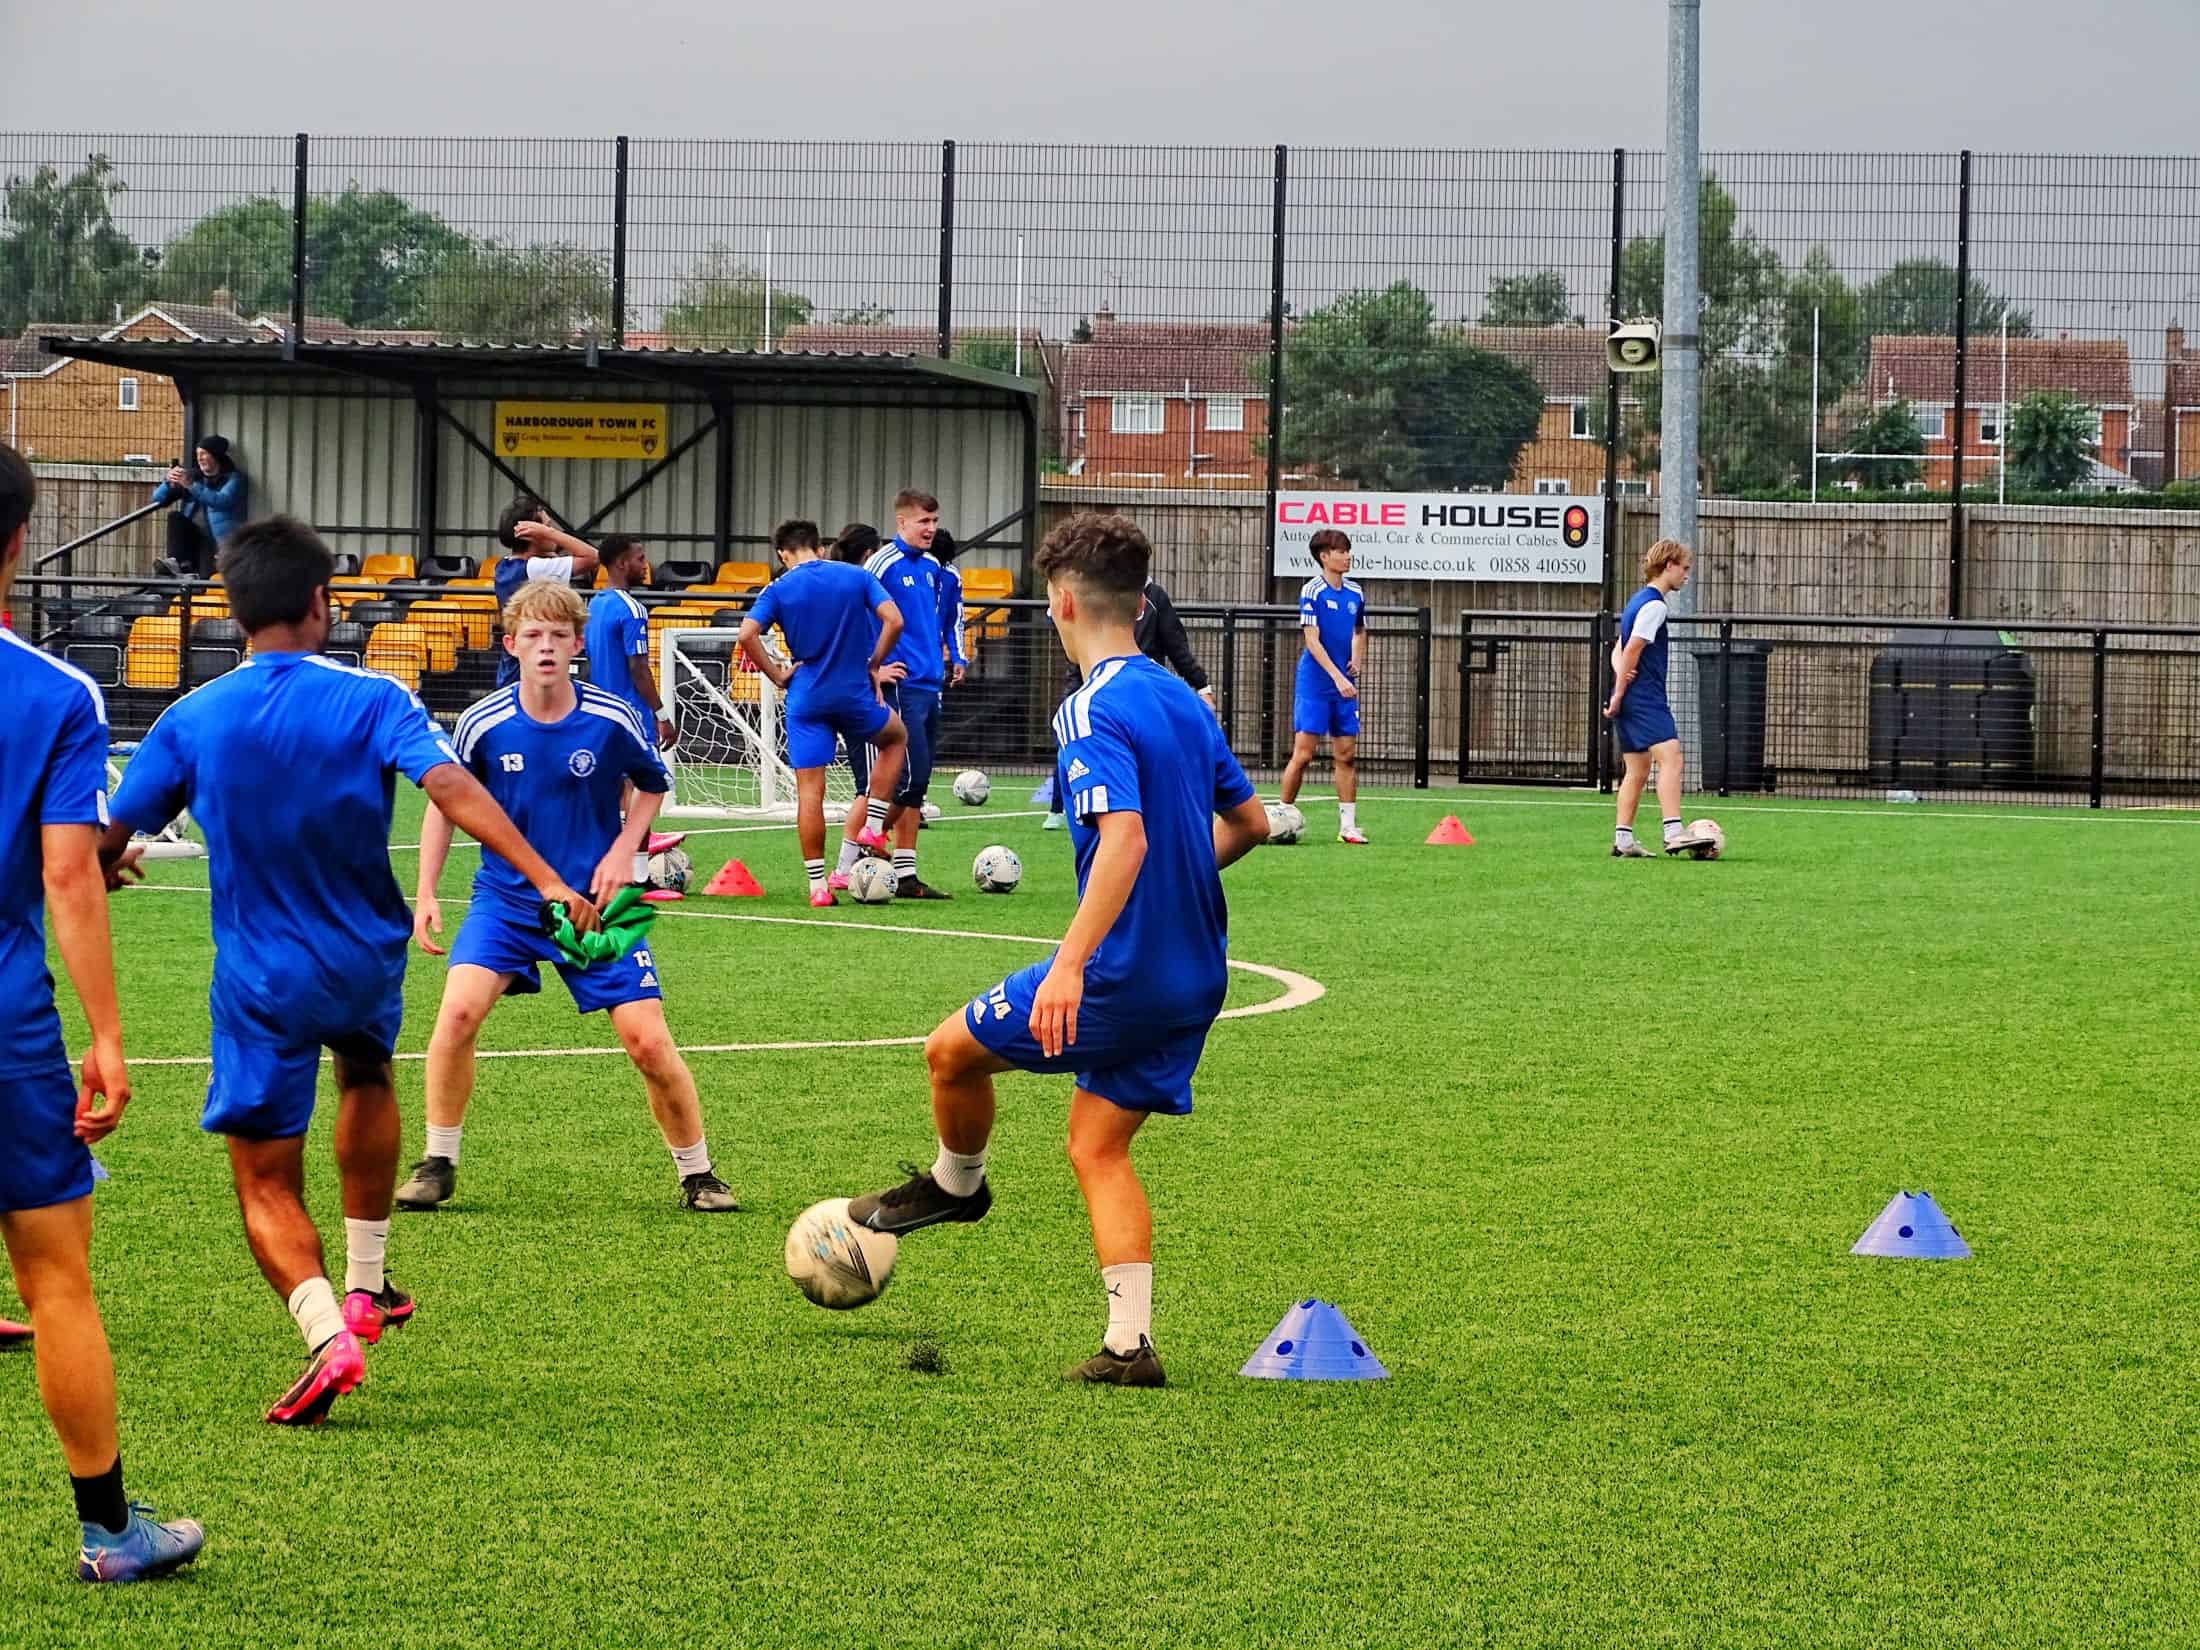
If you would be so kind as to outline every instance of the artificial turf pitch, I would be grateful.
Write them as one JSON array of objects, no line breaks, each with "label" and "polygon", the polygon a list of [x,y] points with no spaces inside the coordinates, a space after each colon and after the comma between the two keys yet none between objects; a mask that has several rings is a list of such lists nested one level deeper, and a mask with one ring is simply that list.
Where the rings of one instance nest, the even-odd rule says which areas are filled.
[{"label": "artificial turf pitch", "polygon": [[[151,1062],[206,1050],[204,896],[134,890],[114,911],[135,1098],[100,1190],[95,1267],[117,1359],[131,1493],[208,1524],[206,1555],[176,1582],[97,1591],[68,1580],[75,1526],[26,1355],[0,1361],[0,1643],[28,1646],[267,1644],[544,1645],[2039,1645],[2190,1642],[2200,1621],[2200,1329],[2191,816],[1718,804],[1731,849],[1720,864],[1607,859],[1608,802],[1558,794],[1446,792],[1368,801],[1369,848],[1338,846],[1323,802],[1304,846],[1263,849],[1229,874],[1233,956],[1304,972],[1327,988],[1312,1005],[1216,1028],[1189,1119],[1151,1124],[1138,1148],[1157,1211],[1156,1335],[1172,1384],[1156,1393],[1063,1388],[1057,1372],[1094,1348],[1105,1316],[1063,1140],[1066,1081],[1005,1079],[988,1220],[914,1237],[884,1298],[852,1315],[808,1307],[781,1273],[784,1229],[811,1200],[881,1186],[934,1147],[914,1047],[692,1054],[715,1156],[745,1212],[686,1215],[633,1073],[617,1055],[484,1060],[454,1208],[396,1220],[391,1270],[422,1305],[318,1433],[262,1425],[302,1348],[244,1249],[219,1147],[194,1128],[204,1068]],[[995,806],[924,835],[925,872],[955,903],[809,914],[789,832],[695,837],[698,881],[736,851],[772,892],[763,900],[689,901],[651,936],[683,1045],[912,1037],[1039,949],[925,929],[1057,936],[1072,909],[1067,841]],[[1338,1301],[1394,1378],[1345,1386],[1243,1381],[1235,1370],[1296,1298]],[[1854,1260],[1847,1247],[1899,1187],[1929,1188],[1977,1250],[1967,1263]],[[492,1017],[484,1049],[608,1048],[554,983]],[[1024,888],[992,899],[968,887],[969,858],[996,839],[1024,856]],[[440,966],[414,957],[404,1049],[425,1046]],[[309,1153],[311,1202],[341,1246],[325,1117]],[[399,1067],[408,1162],[420,1143],[420,1066]],[[1419,846],[1447,810],[1464,814],[1476,847]],[[204,864],[169,863],[155,884],[204,886]],[[1235,1004],[1282,989],[1239,975]]]}]

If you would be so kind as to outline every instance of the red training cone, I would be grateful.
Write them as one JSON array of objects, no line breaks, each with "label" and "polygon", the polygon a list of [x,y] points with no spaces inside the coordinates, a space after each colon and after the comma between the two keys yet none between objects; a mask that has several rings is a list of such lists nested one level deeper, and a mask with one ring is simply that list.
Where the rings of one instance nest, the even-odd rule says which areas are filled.
[{"label": "red training cone", "polygon": [[761,897],[766,892],[739,859],[729,859],[702,890],[707,895]]},{"label": "red training cone", "polygon": [[1474,845],[1474,840],[1457,815],[1446,815],[1436,828],[1426,837],[1424,845],[1450,845],[1469,846]]}]

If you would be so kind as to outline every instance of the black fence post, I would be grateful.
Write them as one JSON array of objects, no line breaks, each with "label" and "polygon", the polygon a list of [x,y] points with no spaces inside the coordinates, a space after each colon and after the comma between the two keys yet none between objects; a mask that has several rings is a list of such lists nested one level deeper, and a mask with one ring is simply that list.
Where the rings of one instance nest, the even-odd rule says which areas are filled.
[{"label": "black fence post", "polygon": [[1275,737],[1277,682],[1277,658],[1276,625],[1263,614],[1260,620],[1260,764],[1264,767],[1275,766]]},{"label": "black fence post", "polygon": [[627,253],[629,162],[629,139],[625,134],[615,138],[612,263],[611,272],[611,346],[616,349],[624,349],[626,332]]},{"label": "black fence post", "polygon": [[[1605,403],[1604,502],[1605,517],[1603,537],[1604,573],[1600,582],[1601,604],[1608,609],[1617,604],[1615,584],[1620,536],[1620,511],[1617,475],[1621,421],[1619,375],[1608,368]],[[1608,318],[1619,320],[1625,196],[1625,148],[1614,148],[1613,165]]]},{"label": "black fence post", "polygon": [[1460,619],[1458,677],[1460,716],[1458,735],[1458,779],[1463,783],[1469,781],[1471,766],[1472,720],[1472,675],[1471,660],[1473,622],[1471,614],[1462,613]]},{"label": "black fence post", "polygon": [[1723,798],[1730,794],[1732,722],[1731,649],[1733,629],[1731,621],[1722,620],[1720,624],[1717,680],[1720,699],[1719,725],[1721,730],[1716,791]]},{"label": "black fence post", "polygon": [[1967,404],[1968,322],[1971,238],[1972,151],[1965,149],[1960,153],[1954,359],[1950,540],[1948,567],[1948,618],[1961,619],[1963,611],[1963,565],[1965,549],[1964,460],[1967,438]]},{"label": "black fence post", "polygon": [[1426,789],[1430,786],[1432,723],[1433,620],[1431,610],[1425,606],[1417,609],[1416,702],[1417,707],[1416,740],[1413,783],[1415,788]]},{"label": "black fence post", "polygon": [[179,693],[187,691],[193,686],[193,663],[191,645],[191,632],[194,622],[193,611],[194,581],[197,576],[194,571],[183,584],[175,610],[178,620],[177,686]]},{"label": "black fence post", "polygon": [[1226,608],[1222,615],[1220,714],[1227,744],[1232,751],[1236,751],[1236,696],[1237,632],[1234,612]]},{"label": "black fence post", "polygon": [[2105,762],[2107,631],[2095,630],[2092,637],[2090,769],[2089,774],[2089,807],[2099,809],[2103,806],[2105,793]]},{"label": "black fence post", "polygon": [[1612,689],[1616,684],[1611,665],[1612,639],[1616,633],[1616,617],[1607,607],[1592,617],[1591,628],[1595,643],[1595,699],[1590,711],[1596,752],[1596,784],[1600,793],[1611,791],[1615,769],[1612,730],[1603,715],[1603,707],[1609,703]]},{"label": "black fence post", "polygon": [[1604,699],[1600,695],[1602,672],[1599,647],[1602,631],[1602,617],[1601,613],[1590,617],[1587,627],[1586,679],[1589,691],[1584,748],[1584,783],[1593,786],[1600,782],[1601,736],[1601,710]]},{"label": "black fence post", "polygon": [[1274,568],[1283,425],[1283,362],[1287,212],[1288,146],[1275,145],[1271,234],[1271,300],[1269,314],[1269,368],[1265,416],[1267,525],[1263,543],[1269,564],[1261,570],[1258,586],[1265,593]]},{"label": "black fence post", "polygon": [[948,138],[942,143],[940,205],[940,239],[937,316],[937,355],[944,360],[952,354],[956,143]]},{"label": "black fence post", "polygon": [[295,361],[302,335],[307,307],[307,223],[309,180],[309,135],[302,132],[295,136],[293,220],[292,224],[290,325],[285,336],[282,354],[285,361]]}]

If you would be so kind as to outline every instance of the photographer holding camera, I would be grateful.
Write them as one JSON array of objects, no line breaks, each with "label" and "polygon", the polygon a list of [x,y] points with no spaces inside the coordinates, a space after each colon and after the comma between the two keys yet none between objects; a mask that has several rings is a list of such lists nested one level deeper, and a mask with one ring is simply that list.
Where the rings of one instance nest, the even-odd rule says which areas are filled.
[{"label": "photographer holding camera", "polygon": [[189,468],[180,460],[169,469],[166,479],[153,495],[152,502],[183,501],[168,517],[168,554],[187,575],[205,578],[213,573],[220,544],[248,517],[248,484],[230,456],[230,445],[226,438],[210,434],[198,442]]}]

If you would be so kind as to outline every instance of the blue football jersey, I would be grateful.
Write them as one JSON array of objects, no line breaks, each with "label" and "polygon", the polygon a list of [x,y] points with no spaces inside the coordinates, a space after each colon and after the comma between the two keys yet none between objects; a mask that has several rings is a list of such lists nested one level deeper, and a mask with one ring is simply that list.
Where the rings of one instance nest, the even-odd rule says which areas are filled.
[{"label": "blue football jersey", "polygon": [[10,709],[0,724],[0,1080],[12,1073],[48,1070],[66,1058],[46,955],[41,827],[59,825],[103,827],[108,823],[106,784],[108,729],[103,695],[88,675],[32,647],[11,630],[0,628],[0,694]]},{"label": "blue football jersey", "polygon": [[[507,552],[493,564],[492,581],[499,614],[526,583],[544,580],[570,581],[573,575],[573,559],[570,555],[525,557],[516,552]],[[516,682],[519,675],[518,661],[500,648],[497,655],[497,686],[502,687]]]},{"label": "blue football jersey", "polygon": [[628,590],[608,588],[591,597],[584,635],[584,650],[589,662],[589,682],[625,701],[635,709],[645,727],[654,732],[654,713],[642,704],[633,686],[632,660],[649,656],[647,609]]},{"label": "blue football jersey", "polygon": [[[590,683],[576,683],[577,707],[557,722],[538,722],[522,708],[518,686],[496,690],[464,712],[453,735],[460,758],[483,783],[533,847],[572,889],[587,891],[597,866],[621,830],[620,804],[626,779],[642,790],[661,794],[670,788],[669,777],[651,739],[631,707]],[[483,848],[473,898],[533,921],[542,900],[532,884],[501,856]]]},{"label": "blue football jersey", "polygon": [[881,629],[876,610],[892,598],[878,578],[864,568],[833,560],[814,559],[800,563],[759,593],[749,615],[765,630],[776,624],[784,635],[790,657],[802,664],[788,683],[789,710],[801,715],[812,705],[831,705],[874,694],[868,666]]},{"label": "blue football jersey", "polygon": [[1622,651],[1639,634],[1646,642],[1638,660],[1637,671],[1622,702],[1623,709],[1661,707],[1667,704],[1667,674],[1669,643],[1668,608],[1665,593],[1653,586],[1645,586],[1625,604],[1618,628],[1618,644]]},{"label": "blue football jersey", "polygon": [[[1323,577],[1315,576],[1302,587],[1299,599],[1301,627],[1313,627],[1333,666],[1350,677],[1354,634],[1364,627],[1365,596],[1360,587],[1348,578],[1334,591]],[[1329,677],[1309,652],[1301,654],[1300,676],[1318,678],[1320,686],[1333,687]]]},{"label": "blue football jersey", "polygon": [[901,610],[905,625],[890,659],[907,667],[906,686],[936,692],[943,686],[946,639],[950,623],[960,635],[960,580],[949,586],[950,572],[932,554],[911,549],[896,537],[874,553],[865,566]]},{"label": "blue football jersey", "polygon": [[1213,712],[1179,679],[1141,654],[1105,660],[1064,700],[1055,717],[1058,793],[1066,799],[1081,899],[1099,841],[1096,820],[1108,812],[1138,812],[1143,820],[1148,849],[1128,902],[1086,969],[1087,998],[1105,999],[1109,1013],[1136,1013],[1162,1026],[1203,1023],[1219,1012],[1226,994],[1227,909],[1214,850],[1213,815],[1251,798],[1255,791],[1229,748]]},{"label": "blue football jersey", "polygon": [[433,767],[458,760],[451,743],[413,694],[391,679],[336,663],[318,654],[267,652],[177,700],[155,722],[126,770],[113,802],[114,817],[141,831],[158,830],[187,806],[206,840],[210,866],[212,934],[216,948],[211,999],[215,1025],[287,1023],[315,1036],[341,1030],[358,1005],[379,1003],[403,972],[412,917],[388,862],[395,773],[417,784]]}]

